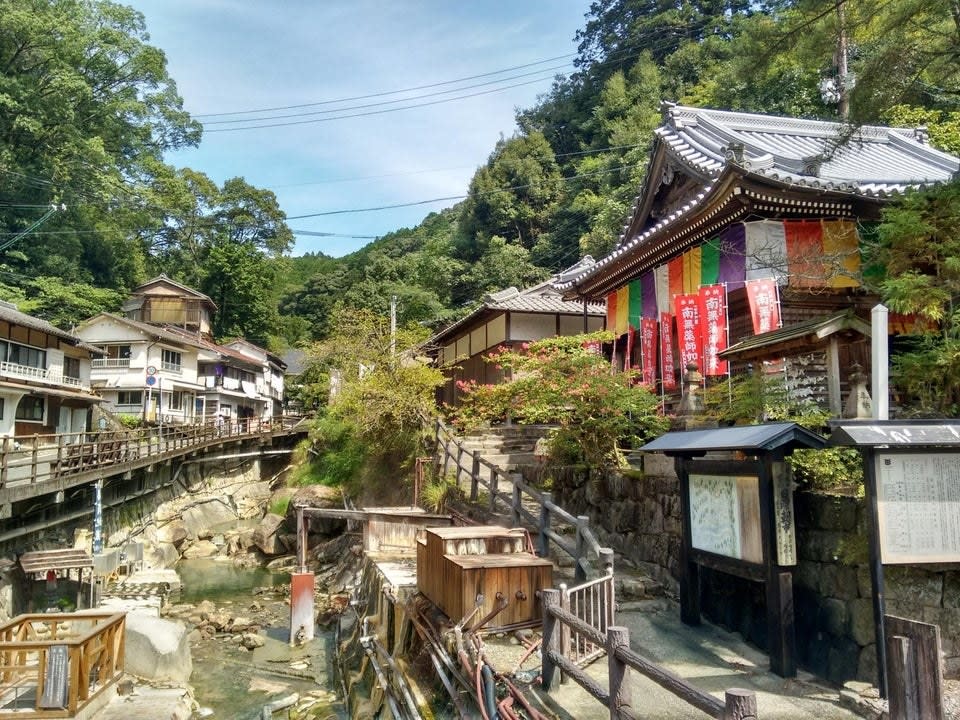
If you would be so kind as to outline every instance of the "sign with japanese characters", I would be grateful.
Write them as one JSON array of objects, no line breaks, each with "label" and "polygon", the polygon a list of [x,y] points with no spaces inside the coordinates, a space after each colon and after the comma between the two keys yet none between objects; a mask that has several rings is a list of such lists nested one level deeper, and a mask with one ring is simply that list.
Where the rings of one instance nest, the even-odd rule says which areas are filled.
[{"label": "sign with japanese characters", "polygon": [[652,318],[642,318],[640,322],[640,331],[639,336],[641,351],[641,358],[642,380],[645,385],[652,387],[656,378],[656,364],[657,354],[656,349],[657,321]]},{"label": "sign with japanese characters", "polygon": [[681,371],[685,372],[688,365],[695,364],[698,369],[702,369],[701,361],[702,349],[699,304],[699,296],[695,294],[675,296],[675,308],[681,366]]},{"label": "sign with japanese characters", "polygon": [[761,539],[758,477],[690,473],[689,480],[691,547],[726,557],[757,563],[763,562],[763,551]]},{"label": "sign with japanese characters", "polygon": [[699,311],[702,336],[703,356],[702,374],[709,376],[725,375],[728,371],[727,362],[718,358],[718,353],[725,349],[727,345],[727,320],[725,296],[726,296],[724,285],[706,285],[699,288]]},{"label": "sign with japanese characters", "polygon": [[876,475],[881,561],[886,564],[911,563],[947,563],[960,562],[960,453],[880,453],[876,457]]},{"label": "sign with japanese characters", "polygon": [[660,340],[661,346],[660,350],[662,381],[664,389],[671,389],[676,387],[676,381],[674,373],[674,361],[672,335],[672,315],[668,312],[660,312]]},{"label": "sign with japanese characters", "polygon": [[749,280],[745,283],[752,318],[754,334],[764,333],[776,329],[780,326],[778,299],[778,290],[776,280],[772,278]]}]

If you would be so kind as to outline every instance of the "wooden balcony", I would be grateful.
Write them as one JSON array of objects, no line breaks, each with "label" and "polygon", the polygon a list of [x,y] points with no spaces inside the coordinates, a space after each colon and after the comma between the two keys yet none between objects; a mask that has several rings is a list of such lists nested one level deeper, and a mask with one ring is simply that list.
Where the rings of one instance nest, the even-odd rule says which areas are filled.
[{"label": "wooden balcony", "polygon": [[31,718],[72,718],[117,681],[123,675],[125,613],[89,612],[85,613],[21,615],[0,626],[0,720]]}]

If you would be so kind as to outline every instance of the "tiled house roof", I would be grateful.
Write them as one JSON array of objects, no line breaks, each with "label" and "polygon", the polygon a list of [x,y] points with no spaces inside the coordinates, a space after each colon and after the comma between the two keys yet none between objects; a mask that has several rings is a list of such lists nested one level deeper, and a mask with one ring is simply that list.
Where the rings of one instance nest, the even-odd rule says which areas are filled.
[{"label": "tiled house roof", "polygon": [[[526,313],[582,315],[584,311],[584,302],[564,300],[557,287],[558,281],[569,277],[575,277],[576,273],[593,265],[593,259],[587,256],[572,267],[535,286],[521,290],[513,287],[494,293],[487,294],[476,309],[465,317],[445,328],[431,338],[427,343],[433,345],[440,344],[456,334],[458,330],[469,325],[479,317],[499,312],[519,312]],[[605,302],[588,302],[586,308],[587,314],[593,316],[605,316]]]},{"label": "tiled house roof", "polygon": [[[926,146],[923,131],[872,126],[849,128],[837,123],[666,105],[663,124],[657,131],[644,186],[623,229],[616,249],[604,258],[556,284],[569,298],[582,293],[592,298],[668,256],[677,231],[684,229],[683,243],[690,244],[705,233],[712,218],[744,216],[747,201],[760,205],[771,200],[755,189],[760,186],[805,196],[824,210],[834,210],[838,216],[848,215],[852,199],[875,204],[908,190],[950,181],[960,170],[960,159]],[[678,172],[691,179],[695,187],[684,199],[655,216],[652,211],[658,193]],[[740,191],[745,182],[753,189]]]}]

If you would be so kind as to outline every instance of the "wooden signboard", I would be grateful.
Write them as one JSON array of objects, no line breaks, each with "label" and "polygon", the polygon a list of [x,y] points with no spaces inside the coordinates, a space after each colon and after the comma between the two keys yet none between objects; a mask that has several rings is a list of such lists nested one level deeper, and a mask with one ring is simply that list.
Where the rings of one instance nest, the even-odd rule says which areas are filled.
[{"label": "wooden signboard", "polygon": [[64,645],[54,645],[47,648],[43,692],[38,706],[45,709],[61,709],[67,706],[69,679],[69,660],[68,647]]},{"label": "wooden signboard", "polygon": [[879,451],[875,457],[878,522],[881,562],[886,564],[947,563],[960,562],[960,453],[890,453]]},{"label": "wooden signboard", "polygon": [[758,478],[754,476],[714,475],[691,473],[689,477],[691,547],[735,559],[759,564],[763,562],[763,550],[761,538]]}]

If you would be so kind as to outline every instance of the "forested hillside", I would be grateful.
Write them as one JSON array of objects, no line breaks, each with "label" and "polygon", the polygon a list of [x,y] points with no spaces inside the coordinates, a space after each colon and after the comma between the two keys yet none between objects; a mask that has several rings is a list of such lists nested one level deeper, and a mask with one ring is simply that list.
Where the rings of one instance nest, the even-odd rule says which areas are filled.
[{"label": "forested hillside", "polygon": [[338,304],[385,312],[393,295],[399,298],[400,320],[439,323],[457,316],[486,291],[530,283],[571,264],[584,252],[600,257],[612,248],[641,183],[661,101],[864,123],[927,125],[933,145],[960,153],[960,7],[955,0],[596,0],[584,20],[574,74],[559,78],[534,107],[518,110],[516,134],[501,140],[474,175],[465,201],[426,218],[414,229],[398,229],[344,259],[313,255],[290,258],[293,236],[273,193],[235,178],[219,186],[200,172],[167,164],[164,152],[201,142],[202,127],[185,112],[161,50],[148,44],[141,15],[117,3],[74,0],[0,0],[0,297],[17,301],[21,308],[66,327],[102,309],[116,309],[126,290],[161,271],[210,295],[221,307],[215,330],[222,337],[241,334],[277,349],[326,336]]}]

